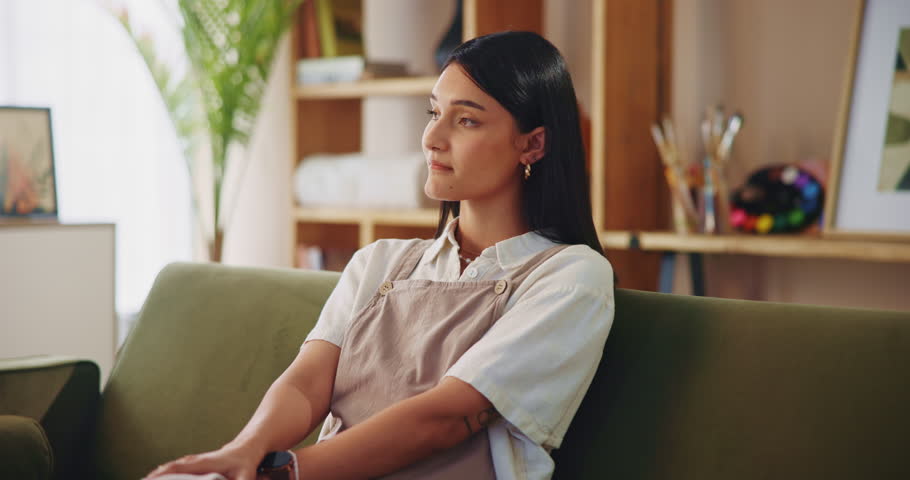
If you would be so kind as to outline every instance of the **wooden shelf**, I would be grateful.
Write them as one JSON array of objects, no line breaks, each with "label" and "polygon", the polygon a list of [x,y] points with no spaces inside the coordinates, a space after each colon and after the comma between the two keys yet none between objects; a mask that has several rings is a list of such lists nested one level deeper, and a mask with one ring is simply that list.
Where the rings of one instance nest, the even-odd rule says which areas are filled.
[{"label": "wooden shelf", "polygon": [[297,207],[294,211],[295,220],[301,222],[336,224],[359,224],[416,226],[435,227],[438,222],[439,214],[437,209],[416,209],[412,210],[388,209],[327,208],[311,208]]},{"label": "wooden shelf", "polygon": [[[348,236],[349,240],[354,239],[358,248],[362,248],[380,238],[428,238],[437,226],[439,213],[436,208],[412,209],[370,209],[348,208],[314,208],[296,207],[293,212],[293,219],[297,228],[310,229],[315,228],[310,239],[317,244],[330,244],[338,246],[344,244],[342,237]],[[327,238],[319,233],[329,232]],[[327,239],[334,236],[332,240]]]},{"label": "wooden shelf", "polygon": [[724,254],[735,254],[811,258],[835,258],[882,262],[910,262],[910,242],[889,241],[860,239],[838,239],[804,235],[790,236],[757,236],[741,234],[716,235],[698,234],[678,234],[670,232],[648,232],[606,231],[600,233],[600,238],[606,248],[623,249],[638,249],[648,251],[664,251]]},{"label": "wooden shelf", "polygon": [[354,82],[345,82],[297,86],[294,90],[294,96],[299,99],[338,99],[361,98],[372,96],[410,96],[429,95],[438,77],[434,76],[377,79]]},{"label": "wooden shelf", "polygon": [[632,232],[624,231],[603,231],[599,233],[600,241],[603,247],[609,249],[629,249],[632,242],[633,234]]}]

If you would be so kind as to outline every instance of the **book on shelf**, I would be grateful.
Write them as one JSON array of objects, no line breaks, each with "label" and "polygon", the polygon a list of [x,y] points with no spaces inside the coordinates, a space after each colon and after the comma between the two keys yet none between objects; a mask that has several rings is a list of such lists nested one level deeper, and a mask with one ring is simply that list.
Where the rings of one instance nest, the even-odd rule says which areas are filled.
[{"label": "book on shelf", "polygon": [[318,34],[321,56],[326,57],[364,55],[363,38],[363,15],[362,0],[312,0],[308,3],[316,2],[313,6],[316,27]]},{"label": "book on shelf", "polygon": [[303,58],[317,58],[321,56],[321,51],[318,26],[316,14],[316,5],[314,0],[310,0],[304,2],[301,6],[302,42],[302,48],[301,50]]},{"label": "book on shelf", "polygon": [[350,82],[367,79],[408,76],[408,70],[406,64],[395,62],[384,62],[370,61],[360,54],[348,56],[313,58],[305,58],[298,61],[297,66],[297,83],[302,85],[338,82]]}]

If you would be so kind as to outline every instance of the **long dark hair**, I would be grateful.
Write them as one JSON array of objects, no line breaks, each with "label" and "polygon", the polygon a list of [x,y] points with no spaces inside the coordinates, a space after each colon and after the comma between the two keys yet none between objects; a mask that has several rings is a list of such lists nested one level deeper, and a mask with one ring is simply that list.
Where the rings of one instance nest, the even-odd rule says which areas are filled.
[{"label": "long dark hair", "polygon": [[[566,244],[586,244],[605,257],[592,218],[588,176],[585,169],[585,156],[576,97],[572,81],[563,57],[551,43],[536,33],[510,31],[491,34],[472,39],[459,46],[450,54],[442,69],[454,63],[462,67],[476,85],[502,105],[515,119],[520,131],[526,133],[542,125],[546,131],[544,156],[532,166],[532,174],[523,184],[522,212],[529,227],[554,242]],[[440,237],[451,214],[458,217],[461,203],[454,201],[441,201],[439,221],[435,238]]]}]

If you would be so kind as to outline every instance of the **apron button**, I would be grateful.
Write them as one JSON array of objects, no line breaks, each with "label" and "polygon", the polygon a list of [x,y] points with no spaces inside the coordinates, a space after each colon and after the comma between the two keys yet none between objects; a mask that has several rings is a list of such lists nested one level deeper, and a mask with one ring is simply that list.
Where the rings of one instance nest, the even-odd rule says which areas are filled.
[{"label": "apron button", "polygon": [[382,284],[380,288],[380,293],[381,295],[385,295],[390,291],[393,289],[393,285],[391,281],[387,281]]},{"label": "apron button", "polygon": [[501,294],[505,291],[507,286],[507,282],[504,280],[498,280],[496,284],[494,290],[496,294]]}]

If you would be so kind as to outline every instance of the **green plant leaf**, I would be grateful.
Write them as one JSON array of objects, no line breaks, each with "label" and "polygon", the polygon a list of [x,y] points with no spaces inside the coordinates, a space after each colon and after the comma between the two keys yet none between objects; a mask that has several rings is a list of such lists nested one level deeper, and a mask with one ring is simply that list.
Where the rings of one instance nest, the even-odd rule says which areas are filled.
[{"label": "green plant leaf", "polygon": [[[212,232],[220,232],[222,186],[227,167],[229,147],[233,144],[246,145],[250,140],[279,40],[293,20],[293,14],[303,0],[179,0],[178,5],[181,37],[190,67],[180,79],[158,58],[152,40],[137,34],[131,24],[128,13],[115,14],[137,47],[161,95],[180,141],[193,184],[197,185],[197,171],[191,166],[201,141],[209,141],[214,201],[214,224]],[[194,188],[193,203],[198,218],[198,199]]]}]

